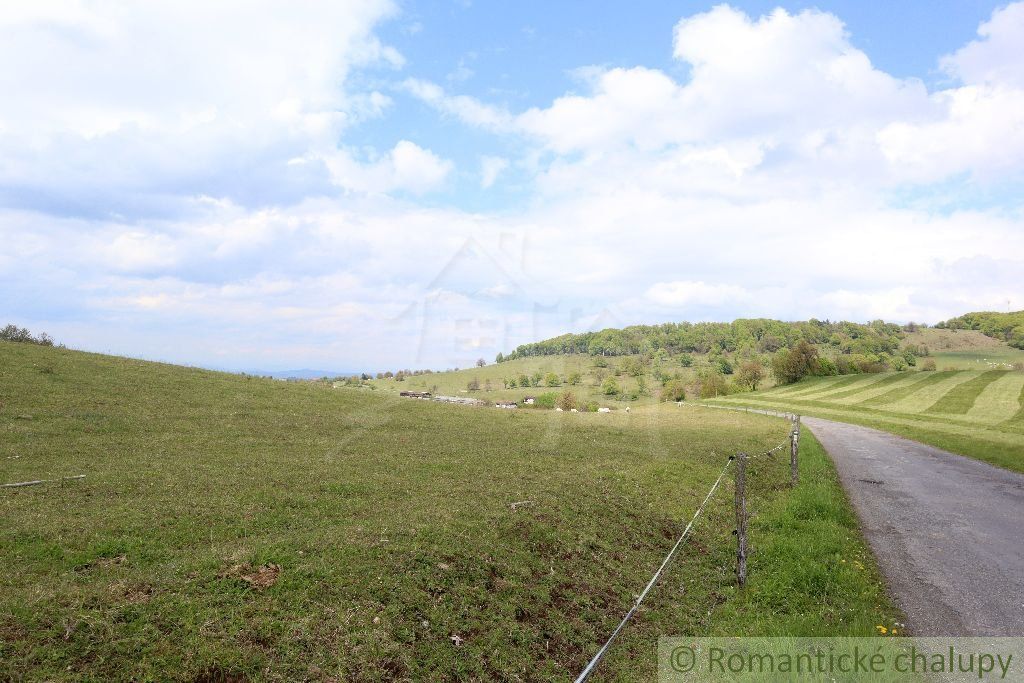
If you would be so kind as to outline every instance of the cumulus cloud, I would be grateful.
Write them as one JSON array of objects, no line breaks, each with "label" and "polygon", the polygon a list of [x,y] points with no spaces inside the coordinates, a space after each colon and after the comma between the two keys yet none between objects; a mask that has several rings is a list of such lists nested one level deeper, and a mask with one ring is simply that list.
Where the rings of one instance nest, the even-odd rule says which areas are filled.
[{"label": "cumulus cloud", "polygon": [[[875,67],[832,13],[775,11],[756,18],[727,6],[681,18],[670,45],[687,78],[643,65],[615,68],[580,65],[578,90],[522,112],[452,92],[424,79],[373,34],[377,24],[397,12],[388,2],[274,7],[201,6],[191,13],[160,5],[143,13],[122,5],[25,3],[0,10],[0,91],[28,93],[0,109],[0,305],[19,321],[93,348],[210,363],[210,348],[232,349],[224,365],[452,366],[523,342],[593,325],[749,316],[937,320],[969,309],[1000,307],[1018,295],[1024,273],[1021,195],[1004,187],[1024,172],[1024,86],[1020,81],[1021,2],[994,12],[972,42],[938,62],[952,80],[930,91],[919,79],[894,77]],[[361,143],[357,122],[409,106],[409,96],[515,150],[479,157],[480,169],[463,173],[412,132],[372,147]],[[525,200],[493,211],[463,208],[460,181],[500,188],[514,166]],[[347,76],[360,68],[402,69],[395,86],[354,92]],[[934,204],[929,196],[955,194],[968,186],[986,201]]]},{"label": "cumulus cloud", "polygon": [[397,10],[389,0],[364,0],[348,3],[306,1],[284,7],[270,3],[156,2],[143,8],[115,3],[70,3],[44,0],[31,3],[7,3],[0,11],[0,92],[6,93],[0,119],[0,198],[6,204],[59,213],[162,213],[178,209],[173,197],[208,194],[252,205],[293,201],[330,190],[329,176],[321,163],[289,163],[315,152],[331,152],[340,133],[362,119],[379,115],[389,105],[388,97],[376,92],[349,92],[343,85],[352,69],[374,64],[397,67],[405,61],[397,51],[379,42],[372,29]]}]

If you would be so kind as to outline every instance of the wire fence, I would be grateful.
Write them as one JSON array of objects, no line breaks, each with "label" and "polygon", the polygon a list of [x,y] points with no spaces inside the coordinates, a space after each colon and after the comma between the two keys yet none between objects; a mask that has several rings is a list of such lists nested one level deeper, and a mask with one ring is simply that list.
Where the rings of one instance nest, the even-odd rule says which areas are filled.
[{"label": "wire fence", "polygon": [[[743,452],[730,455],[714,483],[677,540],[635,601],[603,644],[576,678],[574,683],[583,683],[593,674],[615,640],[633,616],[691,533],[697,521],[720,486],[731,466],[736,462],[735,497],[737,524],[735,531],[737,539],[737,580],[741,588],[746,582],[746,554],[747,522],[745,486],[747,461],[772,456],[789,446],[791,453],[791,483],[795,486],[797,482],[797,459],[800,425],[800,416],[789,413],[779,413],[775,416],[789,418],[793,426],[787,438],[772,448],[750,455]],[[732,409],[724,406],[705,406],[710,407]]]}]

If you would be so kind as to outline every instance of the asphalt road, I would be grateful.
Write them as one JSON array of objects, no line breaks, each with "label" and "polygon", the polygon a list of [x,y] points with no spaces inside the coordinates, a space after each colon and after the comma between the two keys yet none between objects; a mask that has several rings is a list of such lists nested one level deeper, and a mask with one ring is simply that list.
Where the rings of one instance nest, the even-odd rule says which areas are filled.
[{"label": "asphalt road", "polygon": [[859,426],[804,416],[802,420],[830,454],[894,598],[907,616],[907,632],[919,636],[1024,636],[1024,476],[890,434]]}]

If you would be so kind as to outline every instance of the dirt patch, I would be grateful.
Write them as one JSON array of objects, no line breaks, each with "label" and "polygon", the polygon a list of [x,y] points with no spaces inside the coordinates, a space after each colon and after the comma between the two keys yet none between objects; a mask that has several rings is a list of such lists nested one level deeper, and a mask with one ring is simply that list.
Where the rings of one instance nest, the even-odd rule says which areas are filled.
[{"label": "dirt patch", "polygon": [[255,590],[263,590],[272,586],[276,583],[281,573],[281,567],[273,562],[254,568],[249,562],[235,565],[219,573],[219,578],[235,578],[245,583]]},{"label": "dirt patch", "polygon": [[139,604],[148,602],[153,596],[155,592],[154,588],[148,584],[140,583],[133,583],[120,581],[111,585],[110,590],[111,595],[129,604]]}]

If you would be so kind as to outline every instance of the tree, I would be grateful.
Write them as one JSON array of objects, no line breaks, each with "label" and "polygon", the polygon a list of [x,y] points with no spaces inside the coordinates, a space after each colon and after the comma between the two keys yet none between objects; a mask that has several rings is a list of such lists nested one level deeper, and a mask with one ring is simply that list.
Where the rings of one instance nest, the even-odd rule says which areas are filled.
[{"label": "tree", "polygon": [[477,367],[482,367],[486,366],[486,363],[485,359],[481,357],[477,359],[476,364]]},{"label": "tree", "polygon": [[716,370],[703,372],[698,381],[700,386],[699,394],[701,398],[712,398],[728,394],[728,384],[723,374]]},{"label": "tree", "polygon": [[568,411],[574,408],[577,408],[577,400],[574,394],[570,391],[565,391],[559,398],[557,402],[558,407],[562,408],[563,410]]},{"label": "tree", "polygon": [[613,377],[607,377],[601,385],[602,394],[609,396],[617,395],[620,391],[619,385]]},{"label": "tree", "polygon": [[718,359],[717,363],[719,371],[724,375],[729,375],[733,374],[734,369],[731,363],[724,357]]},{"label": "tree", "polygon": [[530,379],[526,374],[522,374],[519,376],[518,383],[519,387],[526,388],[531,386]]},{"label": "tree", "polygon": [[666,401],[674,401],[676,402],[685,400],[685,385],[681,379],[672,379],[666,383],[662,391],[661,400]]},{"label": "tree", "polygon": [[530,381],[531,386],[536,387],[540,386],[543,379],[542,373],[538,370],[531,376]]},{"label": "tree", "polygon": [[544,379],[545,383],[548,387],[557,387],[561,385],[561,381],[559,376],[556,373],[550,372],[546,374]]},{"label": "tree", "polygon": [[498,363],[502,363],[504,360],[503,353],[499,352],[496,357],[495,362]]},{"label": "tree", "polygon": [[577,371],[569,373],[567,380],[568,384],[573,385],[579,385],[581,382],[581,373]]},{"label": "tree", "polygon": [[748,388],[752,391],[756,391],[758,385],[764,378],[766,373],[763,365],[758,361],[747,361],[741,364],[736,375],[736,380],[740,385]]},{"label": "tree", "polygon": [[794,347],[778,351],[772,358],[772,371],[778,381],[783,384],[790,384],[798,381],[813,371],[816,367],[818,356],[818,349],[802,339]]}]

